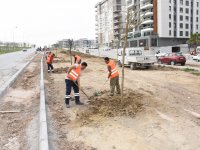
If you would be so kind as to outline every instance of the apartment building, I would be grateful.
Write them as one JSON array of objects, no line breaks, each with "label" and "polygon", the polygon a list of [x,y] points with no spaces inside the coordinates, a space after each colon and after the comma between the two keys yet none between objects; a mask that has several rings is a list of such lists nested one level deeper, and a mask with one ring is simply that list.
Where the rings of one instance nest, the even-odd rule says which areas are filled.
[{"label": "apartment building", "polygon": [[126,0],[104,0],[95,5],[96,17],[96,39],[98,42],[99,46],[103,46],[116,47],[121,35],[125,31],[126,11],[127,11],[126,6]]},{"label": "apartment building", "polygon": [[187,41],[191,34],[196,33],[200,33],[200,0],[127,0],[127,9],[132,9],[136,12],[134,18],[139,24],[134,27],[130,32],[129,47],[144,47],[148,50],[152,47],[173,46],[187,43]]},{"label": "apartment building", "polygon": [[74,41],[74,46],[77,48],[97,48],[97,44],[96,40],[90,40],[86,38],[84,38]]}]

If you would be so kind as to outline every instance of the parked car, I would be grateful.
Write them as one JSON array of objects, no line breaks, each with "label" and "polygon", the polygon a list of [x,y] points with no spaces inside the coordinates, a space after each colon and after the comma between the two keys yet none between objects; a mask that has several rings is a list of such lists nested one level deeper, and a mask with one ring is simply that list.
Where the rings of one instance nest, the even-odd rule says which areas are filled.
[{"label": "parked car", "polygon": [[183,53],[168,53],[170,54],[166,54],[165,56],[159,58],[158,61],[159,64],[164,64],[162,63],[167,64],[173,65],[180,64],[183,66],[184,66],[186,62],[186,58],[181,54]]},{"label": "parked car", "polygon": [[[156,61],[157,61],[155,56],[149,56],[144,54],[144,49],[140,48],[127,48],[126,51],[125,60],[124,65],[129,67],[133,70],[136,70],[138,68],[145,68],[147,69],[153,66]],[[121,67],[122,65],[122,49],[119,49],[118,52],[118,66]]]},{"label": "parked car", "polygon": [[193,59],[194,60],[200,62],[200,54],[197,55],[192,57]]},{"label": "parked car", "polygon": [[26,52],[27,52],[27,49],[24,49],[21,51]]}]

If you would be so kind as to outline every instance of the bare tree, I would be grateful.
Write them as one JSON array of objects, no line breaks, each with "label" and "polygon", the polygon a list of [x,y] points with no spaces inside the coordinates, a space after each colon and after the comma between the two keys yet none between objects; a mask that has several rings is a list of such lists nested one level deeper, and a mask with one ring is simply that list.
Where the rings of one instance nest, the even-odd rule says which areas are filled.
[{"label": "bare tree", "polygon": [[121,101],[125,100],[124,99],[124,79],[125,75],[124,70],[125,64],[124,66],[125,60],[125,55],[127,46],[128,38],[128,33],[131,27],[132,28],[133,28],[141,24],[141,20],[142,21],[145,14],[144,12],[142,16],[142,17],[138,19],[139,18],[134,17],[139,13],[139,14],[141,13],[140,10],[136,11],[136,9],[137,5],[135,5],[132,9],[128,9],[127,11],[126,26],[125,34],[123,39],[124,41],[122,56],[122,74],[121,89]]},{"label": "bare tree", "polygon": [[68,42],[70,52],[70,56],[71,66],[72,64],[72,48],[74,44],[74,43],[73,39],[69,39]]}]

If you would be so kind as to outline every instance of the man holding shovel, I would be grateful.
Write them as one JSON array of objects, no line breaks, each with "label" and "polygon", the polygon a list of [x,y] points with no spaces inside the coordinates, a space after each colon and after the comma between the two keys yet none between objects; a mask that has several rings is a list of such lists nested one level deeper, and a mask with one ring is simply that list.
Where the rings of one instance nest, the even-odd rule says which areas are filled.
[{"label": "man holding shovel", "polygon": [[70,108],[69,101],[70,103],[70,99],[71,89],[73,88],[75,96],[75,101],[76,105],[85,105],[81,102],[80,101],[80,97],[79,93],[80,87],[80,75],[82,70],[86,69],[87,65],[86,61],[81,64],[75,64],[69,69],[65,78],[66,88],[66,94],[65,99],[66,107],[69,108]]},{"label": "man holding shovel", "polygon": [[111,89],[110,94],[110,96],[114,96],[115,88],[115,86],[117,90],[117,94],[120,94],[120,90],[119,79],[119,73],[116,67],[116,65],[114,61],[109,59],[107,56],[106,58],[104,58],[106,65],[107,63],[108,72],[109,70],[108,79],[110,79],[110,91]]}]

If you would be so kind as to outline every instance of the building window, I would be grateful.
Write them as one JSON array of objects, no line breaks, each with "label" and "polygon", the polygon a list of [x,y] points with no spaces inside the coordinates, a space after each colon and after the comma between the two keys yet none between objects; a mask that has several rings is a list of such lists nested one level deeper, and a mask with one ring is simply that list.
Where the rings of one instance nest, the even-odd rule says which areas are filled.
[{"label": "building window", "polygon": [[189,1],[186,1],[186,6],[189,6]]},{"label": "building window", "polygon": [[189,32],[187,30],[185,33],[186,36],[189,36]]},{"label": "building window", "polygon": [[169,10],[171,13],[171,6],[169,6]]},{"label": "building window", "polygon": [[183,36],[183,31],[180,31],[180,36]]},{"label": "building window", "polygon": [[189,29],[189,24],[185,24],[185,28],[188,29]]},{"label": "building window", "polygon": [[199,15],[199,10],[198,11],[197,9],[196,14]]},{"label": "building window", "polygon": [[180,21],[183,21],[183,16],[181,14],[180,18]]},{"label": "building window", "polygon": [[171,30],[169,30],[169,36],[171,36]]},{"label": "building window", "polygon": [[196,22],[198,22],[198,17],[196,17]]},{"label": "building window", "polygon": [[169,19],[171,19],[171,14],[169,14]]},{"label": "building window", "polygon": [[197,2],[197,7],[199,7],[199,2]]},{"label": "building window", "polygon": [[180,23],[180,28],[183,28],[183,23]]},{"label": "building window", "polygon": [[183,8],[180,8],[180,13],[183,13]]},{"label": "building window", "polygon": [[189,16],[185,16],[185,20],[188,21],[189,21]]},{"label": "building window", "polygon": [[183,5],[183,0],[180,0],[180,4]]},{"label": "building window", "polygon": [[169,0],[169,3],[171,3],[171,0]]},{"label": "building window", "polygon": [[189,9],[187,8],[185,10],[187,15],[188,13],[189,15]]},{"label": "building window", "polygon": [[171,28],[171,22],[169,22],[169,28]]},{"label": "building window", "polygon": [[196,25],[196,29],[198,30],[198,25]]}]

